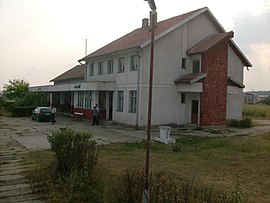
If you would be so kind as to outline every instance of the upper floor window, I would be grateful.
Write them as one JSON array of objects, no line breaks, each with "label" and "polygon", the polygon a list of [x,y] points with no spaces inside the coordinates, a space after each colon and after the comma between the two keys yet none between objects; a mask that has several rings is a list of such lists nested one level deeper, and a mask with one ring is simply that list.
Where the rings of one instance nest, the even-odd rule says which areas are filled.
[{"label": "upper floor window", "polygon": [[94,74],[94,63],[91,63],[90,65],[89,72],[89,76],[93,76]]},{"label": "upper floor window", "polygon": [[200,60],[193,60],[193,62],[192,69],[193,67],[192,71],[193,73],[197,73],[200,72]]},{"label": "upper floor window", "polygon": [[123,111],[124,99],[124,91],[119,91],[116,93],[118,93],[117,97],[118,95],[117,101],[118,99],[117,107],[117,111],[121,111],[122,112]]},{"label": "upper floor window", "polygon": [[129,98],[129,112],[136,112],[137,110],[137,91],[130,91]]},{"label": "upper floor window", "polygon": [[130,70],[132,71],[136,71],[138,69],[139,65],[139,56],[135,55],[133,55],[133,57],[132,55],[130,59],[131,61]]},{"label": "upper floor window", "polygon": [[186,94],[185,93],[181,93],[181,103],[186,103]]},{"label": "upper floor window", "polygon": [[126,58],[122,57],[118,59],[118,72],[124,72],[125,68],[125,59]]},{"label": "upper floor window", "polygon": [[98,75],[103,75],[103,62],[99,62],[98,65]]},{"label": "upper floor window", "polygon": [[113,71],[114,67],[114,63],[113,59],[109,60],[108,59],[107,69],[108,67],[107,72],[108,74],[112,74],[114,70]]},{"label": "upper floor window", "polygon": [[186,58],[182,58],[182,64],[181,65],[183,66],[180,66],[184,69],[186,69]]}]

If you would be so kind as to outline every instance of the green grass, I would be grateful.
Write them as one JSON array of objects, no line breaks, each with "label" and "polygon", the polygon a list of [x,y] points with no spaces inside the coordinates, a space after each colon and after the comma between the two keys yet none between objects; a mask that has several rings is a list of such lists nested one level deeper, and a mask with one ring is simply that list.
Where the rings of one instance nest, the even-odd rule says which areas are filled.
[{"label": "green grass", "polygon": [[[184,136],[177,138],[177,145],[166,145],[159,143],[151,143],[150,168],[153,172],[165,171],[167,175],[175,180],[188,181],[194,181],[199,185],[207,187],[212,187],[218,191],[230,194],[235,191],[236,186],[239,182],[239,189],[243,198],[250,202],[256,202],[265,203],[270,201],[270,195],[268,189],[270,186],[270,133],[254,136],[232,137],[214,138]],[[107,186],[111,186],[118,180],[117,178],[125,169],[136,168],[143,168],[145,165],[145,142],[138,143],[128,143],[104,145],[100,147],[97,169],[103,176]],[[46,166],[53,158],[53,154],[49,151],[41,151],[37,152],[31,152],[28,158],[35,163],[43,162],[41,165]],[[174,146],[179,146],[180,151],[174,151]]]},{"label": "green grass", "polygon": [[[237,183],[237,175],[239,178],[240,190],[244,198],[247,198],[249,202],[269,202],[270,196],[266,189],[270,187],[270,166],[269,162],[270,156],[270,133],[263,135],[252,137],[209,138],[197,137],[182,137],[176,140],[181,149],[181,152],[175,152],[172,146],[155,143],[151,145],[151,156],[150,160],[151,170],[156,171],[165,171],[170,176],[175,179],[186,180],[190,181],[194,179],[195,181],[204,186],[212,186],[216,189],[223,192],[232,193]],[[116,176],[121,173],[123,169],[138,167],[144,167],[145,159],[145,152],[144,143],[137,143],[135,144],[115,144],[104,146],[100,151],[98,167],[109,169],[107,173],[109,183],[116,181]]]},{"label": "green grass", "polygon": [[245,104],[243,107],[243,116],[245,117],[249,117],[253,119],[259,119],[266,120],[270,120],[270,106],[266,105],[259,104],[255,105],[249,105]]}]

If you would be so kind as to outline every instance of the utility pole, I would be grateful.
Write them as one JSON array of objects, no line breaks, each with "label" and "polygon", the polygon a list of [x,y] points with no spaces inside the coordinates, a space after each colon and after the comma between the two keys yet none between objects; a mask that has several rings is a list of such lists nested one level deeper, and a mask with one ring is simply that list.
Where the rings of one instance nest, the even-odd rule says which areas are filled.
[{"label": "utility pole", "polygon": [[[151,125],[152,105],[152,94],[153,78],[154,58],[154,39],[156,22],[157,20],[155,0],[148,0],[149,5],[151,9],[150,16],[151,33],[150,50],[150,60],[149,81],[149,85],[148,106],[148,112],[147,133],[146,150],[145,171],[145,182],[142,200],[143,202],[144,203],[148,203],[150,202],[149,191],[149,174],[150,156],[150,152],[151,132]],[[143,0],[146,1],[148,1],[147,0]]]}]

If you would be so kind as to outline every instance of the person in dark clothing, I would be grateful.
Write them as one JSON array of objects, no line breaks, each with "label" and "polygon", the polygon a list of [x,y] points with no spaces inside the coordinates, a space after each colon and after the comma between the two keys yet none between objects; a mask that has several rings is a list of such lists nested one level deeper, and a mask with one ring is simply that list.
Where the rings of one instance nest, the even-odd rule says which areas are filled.
[{"label": "person in dark clothing", "polygon": [[52,105],[51,109],[52,113],[52,117],[51,121],[52,119],[52,124],[54,124],[56,122],[55,117],[56,112],[56,108]]},{"label": "person in dark clothing", "polygon": [[98,114],[98,112],[95,106],[94,108],[93,115],[93,119],[92,126],[95,124],[99,125]]}]

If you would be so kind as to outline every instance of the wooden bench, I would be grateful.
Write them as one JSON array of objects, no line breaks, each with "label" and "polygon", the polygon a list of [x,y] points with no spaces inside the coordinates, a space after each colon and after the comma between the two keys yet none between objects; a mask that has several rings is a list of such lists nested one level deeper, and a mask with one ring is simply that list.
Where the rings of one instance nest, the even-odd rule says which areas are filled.
[{"label": "wooden bench", "polygon": [[73,119],[78,120],[82,120],[84,116],[84,113],[78,112],[74,112],[74,114]]}]

